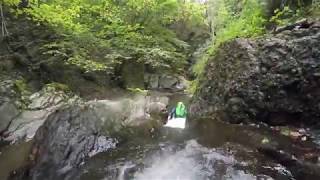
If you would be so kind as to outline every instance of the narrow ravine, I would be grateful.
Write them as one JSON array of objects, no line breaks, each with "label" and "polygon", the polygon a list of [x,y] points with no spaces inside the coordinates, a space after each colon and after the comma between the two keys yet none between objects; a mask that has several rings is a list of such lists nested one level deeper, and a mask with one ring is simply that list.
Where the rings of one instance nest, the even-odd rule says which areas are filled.
[{"label": "narrow ravine", "polygon": [[299,180],[320,180],[320,0],[96,0],[92,1],[84,0],[0,0],[0,180]]}]

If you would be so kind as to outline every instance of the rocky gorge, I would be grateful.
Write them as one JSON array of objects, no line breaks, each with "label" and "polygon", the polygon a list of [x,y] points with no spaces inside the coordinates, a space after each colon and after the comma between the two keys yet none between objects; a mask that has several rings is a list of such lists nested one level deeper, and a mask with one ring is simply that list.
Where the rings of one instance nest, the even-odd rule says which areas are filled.
[{"label": "rocky gorge", "polygon": [[[13,35],[6,39],[2,39],[1,48],[0,77],[0,122],[1,148],[6,148],[7,144],[20,144],[26,141],[32,143],[32,148],[25,151],[32,153],[27,158],[36,170],[27,170],[20,175],[22,179],[26,178],[25,174],[31,177],[54,179],[65,176],[66,172],[84,162],[86,158],[115,147],[119,143],[125,141],[134,134],[141,134],[149,136],[162,125],[161,117],[166,116],[170,93],[143,93],[129,92],[115,87],[115,83],[106,74],[96,73],[83,73],[80,69],[69,66],[55,57],[49,58],[41,52],[41,47],[45,42],[57,38],[48,31],[44,30],[41,26],[34,26],[31,21],[24,18],[18,19],[7,13],[12,23],[7,27]],[[182,81],[175,77],[169,75],[160,77],[153,75],[157,80],[150,81],[147,77],[145,83],[157,84],[149,87],[156,90],[165,89],[174,91],[183,89]],[[0,178],[7,178],[8,174],[1,174]],[[48,165],[48,157],[55,154],[52,158]],[[127,87],[136,87],[135,83]],[[29,29],[22,30],[22,25]],[[53,175],[47,177],[48,172]],[[145,79],[142,78],[142,85]]]},{"label": "rocky gorge", "polygon": [[265,122],[269,124],[279,125],[289,123],[302,122],[308,124],[317,123],[318,119],[318,81],[317,76],[318,72],[319,42],[319,21],[314,22],[309,22],[306,27],[297,26],[272,36],[267,36],[257,40],[239,39],[226,43],[221,47],[212,61],[206,68],[201,87],[197,90],[191,110],[191,114],[205,116],[210,116],[212,113],[218,119],[222,119],[233,123],[250,122]]},{"label": "rocky gorge", "polygon": [[[5,15],[10,23],[6,26],[11,35],[1,39],[0,54],[0,179],[25,180],[114,180],[154,180],[236,179],[315,180],[320,179],[320,134],[319,130],[320,106],[319,96],[320,76],[320,21],[316,19],[303,19],[256,38],[238,38],[223,43],[210,58],[200,79],[194,96],[186,93],[189,86],[191,63],[186,67],[185,72],[156,71],[148,66],[127,60],[120,64],[115,75],[104,72],[87,72],[80,68],[69,64],[59,57],[44,53],[43,47],[49,42],[62,38],[50,28],[22,16],[18,18],[5,10]],[[188,43],[192,51],[200,50],[194,54],[188,54],[189,61],[196,61],[205,50],[200,44],[210,44],[208,29],[196,27],[188,28],[181,24],[175,24],[170,28],[177,28],[179,39]],[[167,120],[168,113],[181,100],[188,106],[187,128],[183,130],[163,127]]]},{"label": "rocky gorge", "polygon": [[[288,168],[296,179],[319,179],[319,165],[318,167],[319,144],[308,145],[304,141],[310,141],[310,127],[319,127],[318,90],[319,83],[317,75],[319,68],[319,59],[320,53],[319,48],[319,21],[307,21],[303,25],[298,24],[284,28],[275,34],[256,39],[238,39],[225,43],[218,51],[208,65],[190,106],[190,118],[195,119],[201,117],[215,121],[221,121],[246,126],[269,127],[273,133],[289,137],[293,140],[293,147],[286,145],[278,139],[274,139],[264,135],[259,138],[260,135],[250,133],[242,135],[247,137],[247,141],[253,142],[252,146],[256,147],[258,151],[273,159]],[[193,124],[203,124],[201,120],[194,120]]]}]

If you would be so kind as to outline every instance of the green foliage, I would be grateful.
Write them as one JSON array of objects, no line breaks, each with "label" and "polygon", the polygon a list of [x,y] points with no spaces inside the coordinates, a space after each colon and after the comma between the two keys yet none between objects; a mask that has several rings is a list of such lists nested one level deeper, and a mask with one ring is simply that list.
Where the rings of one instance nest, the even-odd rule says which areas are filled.
[{"label": "green foliage", "polygon": [[274,16],[270,17],[270,22],[278,26],[283,26],[295,22],[300,19],[308,17],[319,17],[320,15],[320,1],[318,0],[313,0],[311,4],[303,3],[305,2],[301,0],[295,3],[295,5],[289,4],[288,4],[282,8],[279,8],[274,11]]},{"label": "green foliage", "polygon": [[290,6],[286,6],[282,9],[284,10],[276,9],[274,13],[274,16],[271,17],[270,22],[274,23],[274,24],[282,26],[283,25],[285,25],[289,23],[291,19],[288,18],[291,17],[296,16],[296,14],[293,10],[288,7]]},{"label": "green foliage", "polygon": [[29,96],[31,95],[30,89],[29,88],[25,80],[23,79],[19,79],[15,81],[14,84],[15,89],[19,96],[20,97],[18,97],[21,103],[17,104],[20,108],[24,108],[23,109],[27,107],[27,106],[30,102]]},{"label": "green foliage", "polygon": [[188,3],[184,3],[180,5],[179,10],[178,16],[177,19],[186,22],[188,22],[188,24],[197,25],[203,25],[203,22],[207,20],[203,17],[203,12],[205,12],[207,8],[207,6],[205,5],[199,5],[198,3],[192,2],[194,3],[190,2]]},{"label": "green foliage", "polygon": [[135,94],[146,95],[148,94],[148,90],[144,90],[139,88],[127,88],[127,90]]},{"label": "green foliage", "polygon": [[5,4],[9,6],[17,6],[20,2],[20,0],[2,0],[4,4]]},{"label": "green foliage", "polygon": [[[265,24],[266,20],[264,16],[262,6],[259,1],[255,0],[216,0],[212,7],[209,8],[214,8],[212,18],[213,23],[212,28],[215,34],[213,37],[212,45],[208,48],[207,52],[199,59],[193,68],[194,73],[200,78],[203,72],[208,61],[215,53],[221,44],[233,39],[243,37],[255,37],[260,35],[265,32]],[[191,93],[195,91],[198,85],[198,79],[193,82],[190,89]]]},{"label": "green foliage", "polygon": [[[299,20],[300,19],[311,16],[313,16],[314,10],[312,9],[316,7],[315,6],[309,7],[301,7],[297,9],[292,9],[288,6],[285,6],[282,10],[278,9],[275,10],[274,14],[275,15],[270,18],[270,22],[276,25],[277,26],[284,26],[295,22]],[[319,8],[318,10],[320,10]],[[317,12],[316,10],[315,12]]]},{"label": "green foliage", "polygon": [[[154,68],[165,69],[170,69],[177,72],[182,69],[185,64],[185,56],[187,49],[177,38],[175,33],[168,27],[174,23],[180,21],[200,23],[204,23],[204,16],[203,18],[204,7],[196,3],[186,2],[182,2],[178,0],[129,0],[125,1],[103,0],[51,0],[49,1],[30,1],[29,8],[25,8],[24,12],[28,14],[33,21],[49,26],[61,36],[57,41],[44,46],[43,51],[47,54],[60,57],[65,60],[68,64],[75,65],[87,71],[107,71],[112,74],[117,66],[125,60],[129,59],[150,65]],[[6,0],[9,5],[16,4],[11,0]]]},{"label": "green foliage", "polygon": [[17,91],[20,95],[24,95],[29,94],[29,90],[27,85],[25,81],[26,80],[16,80],[14,84]]},{"label": "green foliage", "polygon": [[67,86],[67,85],[55,82],[49,84],[47,84],[46,87],[49,88],[53,89],[57,91],[67,92],[71,92],[70,88]]},{"label": "green foliage", "polygon": [[[57,56],[66,61],[67,64],[74,65],[80,67],[87,72],[92,71],[103,71],[109,68],[106,60],[103,56],[99,56],[98,50],[102,50],[100,51],[103,52],[103,46],[97,42],[99,41],[93,42],[88,40],[93,40],[86,37],[82,37],[78,39],[74,39],[71,35],[70,37],[66,37],[62,40],[47,44],[43,47],[44,53],[52,56]],[[87,45],[83,40],[87,38]]]},{"label": "green foliage", "polygon": [[313,17],[319,17],[320,15],[320,0],[313,0],[312,5],[310,9],[310,15]]}]

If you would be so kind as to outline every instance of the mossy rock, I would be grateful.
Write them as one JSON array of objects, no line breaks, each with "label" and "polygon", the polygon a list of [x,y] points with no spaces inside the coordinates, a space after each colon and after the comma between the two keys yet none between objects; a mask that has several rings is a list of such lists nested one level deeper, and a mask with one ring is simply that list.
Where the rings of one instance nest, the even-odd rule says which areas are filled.
[{"label": "mossy rock", "polygon": [[55,90],[59,91],[66,92],[66,93],[71,91],[71,90],[68,85],[60,83],[54,82],[53,83],[47,84],[48,89],[49,88],[53,88]]}]

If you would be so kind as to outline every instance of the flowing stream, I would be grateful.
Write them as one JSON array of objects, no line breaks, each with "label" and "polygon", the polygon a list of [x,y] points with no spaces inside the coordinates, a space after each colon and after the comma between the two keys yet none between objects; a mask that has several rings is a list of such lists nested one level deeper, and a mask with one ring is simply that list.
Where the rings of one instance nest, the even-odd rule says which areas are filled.
[{"label": "flowing stream", "polygon": [[[134,137],[128,141],[109,151],[100,153],[87,160],[80,168],[76,168],[67,179],[70,180],[212,180],[244,180],[259,179],[264,180],[277,179],[282,180],[294,179],[291,174],[286,168],[275,162],[263,156],[250,147],[254,142],[249,139],[249,135],[253,137],[258,136],[250,128],[225,124],[218,122],[213,122],[197,130],[200,132],[192,132],[188,130],[171,129],[163,127],[159,133],[153,137]],[[19,145],[9,146],[2,149],[0,156],[0,179],[4,179],[11,171],[23,164],[28,155],[31,143],[23,143]],[[268,136],[268,131],[264,131],[265,135]]]},{"label": "flowing stream", "polygon": [[[287,137],[275,136],[274,133],[266,128],[261,128],[226,124],[209,120],[210,123],[204,123],[197,128],[196,131],[175,129],[164,127],[152,137],[131,137],[129,141],[117,145],[117,147],[109,151],[100,153],[90,158],[79,168],[75,168],[66,179],[71,180],[212,180],[251,180],[255,179],[268,180],[273,179],[286,180],[294,179],[289,170],[272,160],[267,158],[256,151],[255,144],[260,143],[263,137],[275,138],[285,144],[290,144]],[[18,145],[10,146],[0,149],[0,179],[6,179],[10,171],[14,170],[23,164],[28,156],[31,143],[23,143]],[[183,100],[184,97],[177,96],[172,98],[174,102]],[[319,142],[320,136],[316,136],[316,142]]]},{"label": "flowing stream", "polygon": [[196,180],[219,179],[247,179],[245,180],[256,179],[256,176],[245,170],[246,163],[237,160],[234,156],[232,152],[229,152],[222,148],[207,148],[199,144],[195,139],[191,139],[184,142],[160,142],[157,144],[146,144],[142,146],[138,145],[137,146],[131,145],[130,152],[126,152],[128,147],[122,149],[115,153],[111,153],[101,154],[89,161],[82,169],[81,180],[90,179],[96,179],[107,180],[111,179],[124,180],[132,179],[139,180]]},{"label": "flowing stream", "polygon": [[[227,142],[228,138],[232,138],[240,134],[234,133],[233,127],[227,127],[220,131],[211,133],[221,140],[207,142],[209,141],[201,136],[194,136],[191,132],[173,129],[163,128],[159,137],[155,138],[138,137],[134,140],[122,145],[118,148],[109,152],[102,153],[92,158],[78,170],[71,179],[90,180],[163,180],[217,180],[232,179],[236,180],[265,179],[293,179],[289,171],[282,166],[263,157],[254,151],[239,144]],[[220,129],[224,124],[219,123],[215,125]],[[221,132],[224,130],[226,133]]]}]

